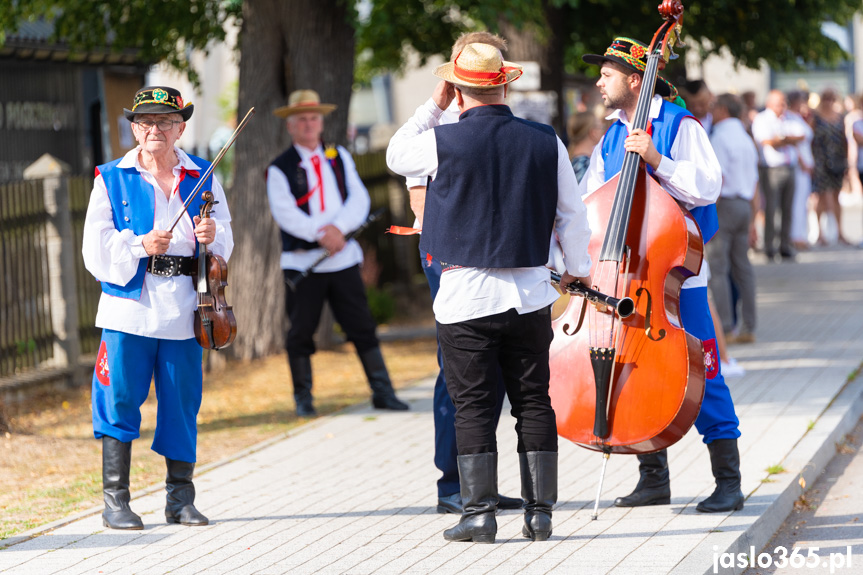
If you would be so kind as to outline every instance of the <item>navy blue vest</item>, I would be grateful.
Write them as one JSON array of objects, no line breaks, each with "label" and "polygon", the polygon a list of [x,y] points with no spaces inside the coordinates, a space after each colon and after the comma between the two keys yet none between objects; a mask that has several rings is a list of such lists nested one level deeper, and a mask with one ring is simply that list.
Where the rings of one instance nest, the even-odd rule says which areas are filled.
[{"label": "navy blue vest", "polygon": [[[687,117],[694,117],[688,110],[664,100],[658,117],[651,120],[652,138],[658,152],[671,159],[671,151],[681,121]],[[604,161],[605,177],[607,181],[621,171],[625,153],[623,141],[628,136],[628,129],[619,119],[606,132],[601,151]],[[718,219],[715,204],[693,208],[690,212],[698,224],[705,244],[715,235],[718,228]],[[653,171],[652,167],[648,165],[646,170],[652,175]]]},{"label": "navy blue vest", "polygon": [[[113,222],[117,230],[131,229],[137,235],[144,235],[153,230],[155,211],[155,191],[152,185],[146,182],[134,166],[126,168],[117,167],[122,158],[97,167],[97,173],[102,176],[111,205]],[[149,258],[141,258],[135,276],[124,286],[101,281],[103,293],[129,299],[140,299],[145,274]],[[210,168],[210,162],[189,154],[189,158],[201,168],[198,177],[193,177],[189,172],[185,173],[179,185],[179,194],[184,203],[197,184],[200,177]],[[202,203],[199,192],[187,208],[190,218],[199,215]],[[212,181],[212,175],[200,189],[205,191],[211,189]]]},{"label": "navy blue vest", "polygon": [[[301,158],[295,147],[293,145],[271,163],[285,174],[292,194],[298,202],[298,207],[306,213],[310,215],[310,210],[307,197],[305,201],[300,202],[309,192],[308,178],[304,168],[300,167]],[[280,230],[282,243],[282,252],[298,250],[308,250],[320,247],[318,243],[304,240],[290,234],[284,230]],[[338,153],[335,160],[329,162],[334,171],[343,204],[346,200],[348,194],[345,181],[345,170],[342,158]]]},{"label": "navy blue vest", "polygon": [[449,264],[469,267],[510,268],[542,266],[547,262],[557,205],[558,143],[553,127],[514,117],[508,106],[487,104],[464,111],[457,123],[435,127],[438,163],[437,178],[427,187],[420,249],[435,259]]}]

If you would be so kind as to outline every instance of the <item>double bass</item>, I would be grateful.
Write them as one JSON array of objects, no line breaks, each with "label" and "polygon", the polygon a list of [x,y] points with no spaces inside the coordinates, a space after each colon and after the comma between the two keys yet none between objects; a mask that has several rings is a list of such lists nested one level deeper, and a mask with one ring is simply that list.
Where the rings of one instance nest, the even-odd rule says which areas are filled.
[{"label": "double bass", "polygon": [[[583,447],[605,454],[593,517],[597,517],[598,502],[608,456],[612,453],[643,454],[661,450],[677,442],[692,426],[700,410],[705,387],[705,361],[701,342],[681,328],[679,297],[684,280],[699,273],[703,255],[702,235],[694,218],[649,175],[641,157],[636,152],[626,152],[621,172],[585,199],[592,234],[589,249],[593,263],[591,274],[592,288],[617,300],[631,299],[634,307],[626,317],[611,305],[590,305],[586,299],[571,298],[564,312],[553,323],[554,337],[550,351],[550,397],[556,414],[558,434]],[[671,57],[680,32],[683,6],[679,0],[666,0],[658,7],[664,22],[652,39],[632,127],[648,130],[650,105],[654,92],[658,71]]]}]

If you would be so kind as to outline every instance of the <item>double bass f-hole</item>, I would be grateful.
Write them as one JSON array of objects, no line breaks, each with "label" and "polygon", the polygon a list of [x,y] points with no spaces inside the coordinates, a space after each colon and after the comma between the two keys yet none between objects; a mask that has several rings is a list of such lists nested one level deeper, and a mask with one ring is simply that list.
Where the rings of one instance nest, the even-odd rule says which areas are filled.
[{"label": "double bass f-hole", "polygon": [[[221,256],[209,252],[205,244],[199,242],[197,253],[197,265],[195,277],[197,304],[195,315],[194,330],[197,341],[203,348],[217,350],[229,346],[236,336],[237,326],[231,307],[225,300],[224,289],[227,285],[227,264]],[[199,216],[202,220],[209,217],[213,206],[216,202],[211,191],[204,191],[201,195],[202,203]]]},{"label": "double bass f-hole", "polygon": [[636,292],[636,296],[641,296],[643,292],[646,297],[646,308],[644,316],[645,318],[645,334],[651,341],[661,341],[666,335],[666,331],[660,328],[657,332],[659,337],[655,337],[652,333],[651,314],[652,316],[652,297],[647,288],[641,287]]}]

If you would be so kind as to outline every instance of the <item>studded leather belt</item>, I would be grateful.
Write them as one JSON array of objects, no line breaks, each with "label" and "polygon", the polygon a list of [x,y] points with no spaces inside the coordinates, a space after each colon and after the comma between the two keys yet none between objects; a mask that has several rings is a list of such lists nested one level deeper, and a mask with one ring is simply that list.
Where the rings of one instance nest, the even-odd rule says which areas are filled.
[{"label": "studded leather belt", "polygon": [[195,264],[196,258],[188,256],[154,255],[149,258],[149,262],[147,267],[147,271],[154,275],[168,277],[183,275],[191,275]]}]

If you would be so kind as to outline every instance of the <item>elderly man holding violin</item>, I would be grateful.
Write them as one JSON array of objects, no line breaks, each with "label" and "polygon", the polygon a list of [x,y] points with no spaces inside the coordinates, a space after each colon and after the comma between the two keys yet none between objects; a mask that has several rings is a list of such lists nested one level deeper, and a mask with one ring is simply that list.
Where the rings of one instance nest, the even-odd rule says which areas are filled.
[{"label": "elderly man holding violin", "polygon": [[[722,172],[705,130],[689,111],[666,100],[676,92],[670,83],[657,76],[655,93],[649,103],[649,130],[633,127],[645,74],[648,52],[648,46],[629,38],[617,37],[603,55],[589,54],[582,57],[584,61],[601,67],[598,85],[605,104],[613,112],[607,117],[614,122],[593,152],[588,173],[581,183],[587,195],[594,193],[621,171],[626,151],[640,155],[649,172],[669,194],[694,217],[705,243],[717,232],[716,202],[722,182]],[[697,510],[703,512],[724,512],[742,509],[744,499],[740,486],[740,461],[737,443],[739,435],[738,422],[730,392],[722,377],[714,330],[707,299],[707,262],[698,274],[686,280],[680,291],[680,317],[685,331],[702,341],[705,364],[705,380],[703,401],[694,423],[709,450],[716,487],[714,493],[697,505]],[[633,493],[615,500],[615,506],[629,507],[670,503],[670,484],[666,449],[639,456],[640,479]]]},{"label": "elderly man holding violin", "polygon": [[[195,489],[192,481],[196,459],[197,417],[202,397],[202,348],[194,336],[194,320],[197,301],[192,276],[197,245],[206,245],[212,253],[227,259],[233,249],[230,215],[222,186],[213,176],[199,186],[211,163],[190,155],[176,146],[195,107],[184,102],[179,91],[169,87],[145,87],[136,93],[132,108],[123,110],[139,145],[121,158],[97,167],[85,222],[82,251],[86,268],[102,283],[102,293],[95,322],[103,331],[92,386],[93,435],[102,440],[103,462],[104,526],[116,529],[143,529],[141,518],[131,510],[129,484],[132,441],[140,436],[141,408],[149,393],[151,379],[155,379],[158,413],[152,449],[165,457],[167,467],[165,516],[168,522],[194,526],[207,525],[209,520],[194,507]],[[211,217],[200,218],[203,201],[197,189],[211,190],[218,205]]]}]

